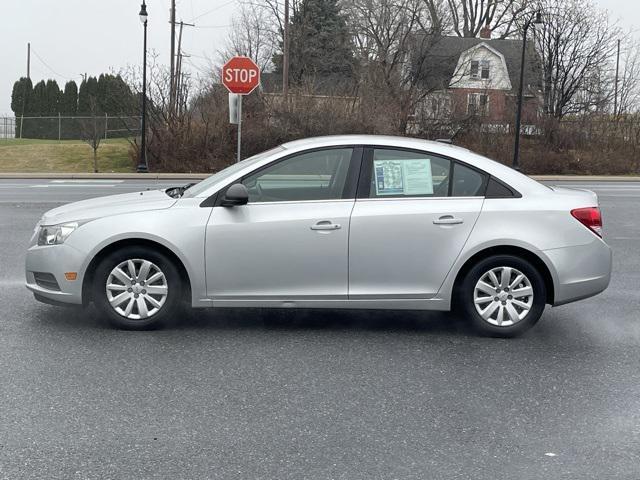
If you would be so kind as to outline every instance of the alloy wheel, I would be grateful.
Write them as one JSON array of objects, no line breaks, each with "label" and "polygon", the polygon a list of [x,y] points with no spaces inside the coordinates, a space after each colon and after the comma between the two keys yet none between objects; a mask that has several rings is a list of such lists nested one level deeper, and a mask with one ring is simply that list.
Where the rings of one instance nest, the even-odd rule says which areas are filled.
[{"label": "alloy wheel", "polygon": [[132,320],[141,320],[146,319],[158,313],[167,300],[168,292],[168,286],[166,276],[158,266],[148,260],[140,259],[129,259],[116,266],[107,277],[106,288],[107,298],[111,306],[119,315]]},{"label": "alloy wheel", "polygon": [[474,288],[474,304],[477,312],[489,324],[500,327],[509,327],[523,320],[529,313],[533,305],[534,294],[531,283],[527,276],[517,269],[506,266],[502,266],[491,269],[481,276]]}]

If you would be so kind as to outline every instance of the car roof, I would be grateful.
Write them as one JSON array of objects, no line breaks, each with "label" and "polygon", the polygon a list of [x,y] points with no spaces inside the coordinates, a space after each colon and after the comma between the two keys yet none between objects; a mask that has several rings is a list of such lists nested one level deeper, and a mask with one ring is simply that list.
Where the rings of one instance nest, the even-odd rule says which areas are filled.
[{"label": "car roof", "polygon": [[385,135],[353,134],[351,135],[331,135],[306,138],[292,141],[282,144],[283,147],[289,150],[295,150],[313,147],[336,145],[373,145],[394,146],[408,148],[417,148],[422,150],[426,147],[430,147],[438,149],[442,147],[455,151],[469,151],[464,148],[441,142],[434,141],[411,137]]}]

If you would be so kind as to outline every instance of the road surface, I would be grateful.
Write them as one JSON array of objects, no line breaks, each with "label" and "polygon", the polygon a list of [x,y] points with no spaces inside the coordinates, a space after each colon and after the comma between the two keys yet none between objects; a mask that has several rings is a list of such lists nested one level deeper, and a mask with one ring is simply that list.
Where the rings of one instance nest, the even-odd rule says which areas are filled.
[{"label": "road surface", "polygon": [[44,211],[69,201],[154,187],[156,182],[120,181],[2,180],[0,192],[0,478],[95,479],[101,478],[340,479],[593,479],[640,479],[640,183],[571,184],[597,191],[603,206],[606,238],[614,250],[614,273],[610,288],[597,298],[548,310],[537,327],[518,340],[477,338],[461,320],[447,314],[411,312],[219,310],[194,312],[171,329],[149,332],[116,331],[95,318],[95,312],[39,305],[23,286],[24,251],[35,224]]}]

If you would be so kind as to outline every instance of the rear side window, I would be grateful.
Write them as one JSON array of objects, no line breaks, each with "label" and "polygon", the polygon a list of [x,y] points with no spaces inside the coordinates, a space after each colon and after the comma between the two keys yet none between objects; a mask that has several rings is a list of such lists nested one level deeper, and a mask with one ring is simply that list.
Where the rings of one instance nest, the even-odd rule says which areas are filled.
[{"label": "rear side window", "polygon": [[448,197],[451,164],[449,160],[425,154],[408,151],[391,149],[374,149],[370,181],[369,198],[428,197]]},{"label": "rear side window", "polygon": [[519,198],[522,196],[510,187],[492,177],[489,181],[486,191],[486,198]]},{"label": "rear side window", "polygon": [[479,171],[458,163],[455,163],[454,167],[452,191],[452,196],[456,197],[479,196],[484,196],[486,185],[487,176]]}]

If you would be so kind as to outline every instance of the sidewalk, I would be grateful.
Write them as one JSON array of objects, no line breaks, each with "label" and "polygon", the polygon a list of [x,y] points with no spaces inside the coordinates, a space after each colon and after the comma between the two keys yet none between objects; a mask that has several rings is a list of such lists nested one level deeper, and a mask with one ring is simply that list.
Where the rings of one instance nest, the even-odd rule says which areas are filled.
[{"label": "sidewalk", "polygon": [[[208,177],[211,174],[199,173],[96,173],[4,173],[0,172],[0,179],[91,179],[114,180],[145,180],[149,181],[158,180],[201,180]],[[613,176],[573,175],[533,175],[532,178],[539,181],[571,181],[594,182],[640,182],[640,176]]]}]

